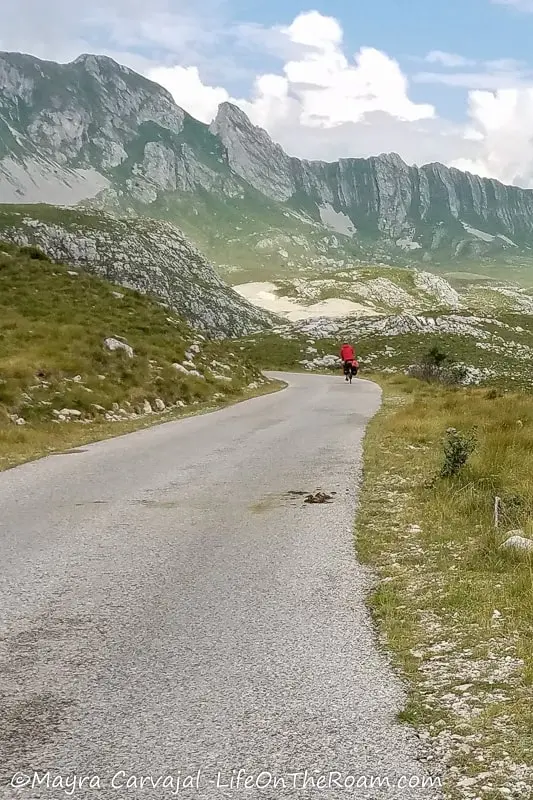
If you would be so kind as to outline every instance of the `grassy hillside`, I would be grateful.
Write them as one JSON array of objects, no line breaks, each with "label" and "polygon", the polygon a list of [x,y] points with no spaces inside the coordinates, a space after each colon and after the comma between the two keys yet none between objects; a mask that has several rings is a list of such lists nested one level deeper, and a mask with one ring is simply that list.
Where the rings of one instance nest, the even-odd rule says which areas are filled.
[{"label": "grassy hillside", "polygon": [[[495,389],[454,389],[399,378],[382,380],[385,404],[369,428],[365,444],[365,475],[357,527],[357,548],[362,559],[376,568],[381,580],[371,603],[382,631],[412,689],[409,704],[402,716],[421,730],[438,763],[448,766],[447,798],[531,797],[533,743],[530,698],[533,675],[533,587],[531,558],[527,554],[499,549],[511,529],[521,529],[526,537],[533,535],[533,399],[529,394],[503,393]],[[476,438],[475,449],[468,462],[451,477],[437,477],[445,459],[443,443],[449,427]],[[501,498],[500,524],[495,528],[493,512],[496,495]]]},{"label": "grassy hillside", "polygon": [[[244,361],[239,351],[232,352],[232,343],[211,341],[192,331],[179,317],[138,292],[114,285],[84,272],[53,263],[35,248],[23,248],[0,242],[0,468],[40,452],[67,445],[72,442],[104,435],[109,427],[119,430],[181,409],[194,408],[209,402],[224,402],[256,390],[265,382],[253,365]],[[131,358],[126,349],[109,350],[105,343],[111,337],[133,349]]]},{"label": "grassy hillside", "polygon": [[197,329],[212,337],[237,336],[270,327],[273,321],[266,312],[252,306],[220,279],[202,253],[195,249],[179,229],[167,222],[144,218],[117,217],[94,210],[90,212],[45,205],[0,205],[0,239],[19,245],[34,245],[44,251],[50,258],[153,297],[181,316]]}]

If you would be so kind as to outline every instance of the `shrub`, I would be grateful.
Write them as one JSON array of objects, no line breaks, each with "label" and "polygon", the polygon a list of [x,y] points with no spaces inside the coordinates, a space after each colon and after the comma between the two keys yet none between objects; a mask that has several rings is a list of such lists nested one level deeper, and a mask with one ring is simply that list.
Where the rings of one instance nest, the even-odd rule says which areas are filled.
[{"label": "shrub", "polygon": [[28,257],[33,260],[50,261],[49,257],[38,247],[33,245],[29,245],[20,247],[20,254]]},{"label": "shrub", "polygon": [[444,461],[439,476],[443,478],[453,477],[457,475],[464,466],[475,449],[476,445],[476,439],[475,430],[468,434],[463,433],[455,428],[448,428],[446,434],[443,447],[444,451]]},{"label": "shrub", "polygon": [[463,383],[467,375],[467,366],[454,363],[450,356],[446,353],[437,345],[433,345],[430,349],[423,354],[418,363],[411,366],[408,371],[410,376],[429,382],[437,381],[449,385],[457,385]]}]

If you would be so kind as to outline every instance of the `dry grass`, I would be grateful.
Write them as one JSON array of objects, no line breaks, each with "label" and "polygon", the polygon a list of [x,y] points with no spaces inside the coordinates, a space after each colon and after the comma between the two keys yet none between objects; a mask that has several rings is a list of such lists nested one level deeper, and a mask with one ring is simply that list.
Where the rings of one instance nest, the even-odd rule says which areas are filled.
[{"label": "dry grass", "polygon": [[[450,798],[532,797],[533,775],[533,733],[530,700],[533,677],[533,569],[529,557],[507,554],[498,549],[508,530],[517,527],[533,533],[533,396],[500,392],[493,389],[451,389],[402,378],[382,381],[385,405],[370,426],[366,441],[365,476],[357,528],[357,546],[361,559],[376,567],[381,581],[371,601],[375,616],[398,665],[410,683],[410,701],[402,716],[432,737],[436,756],[448,767]],[[443,460],[443,438],[449,426],[467,433],[477,427],[478,446],[465,468],[453,479],[435,479]],[[502,497],[502,526],[496,531],[493,524],[494,496]]]}]

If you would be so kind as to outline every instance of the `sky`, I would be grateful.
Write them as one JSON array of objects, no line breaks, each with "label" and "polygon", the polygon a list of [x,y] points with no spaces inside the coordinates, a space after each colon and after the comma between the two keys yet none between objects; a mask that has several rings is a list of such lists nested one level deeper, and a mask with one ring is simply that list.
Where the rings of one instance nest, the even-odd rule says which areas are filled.
[{"label": "sky", "polygon": [[409,165],[437,161],[518,186],[533,186],[533,0],[365,0],[270,0],[264,3],[234,0],[29,0],[0,0],[0,49],[24,52],[65,63],[86,52],[106,54],[165,86],[184,109],[203,122],[211,122],[220,103],[228,100],[242,107],[254,124],[263,128],[293,156],[330,161],[396,151]]}]

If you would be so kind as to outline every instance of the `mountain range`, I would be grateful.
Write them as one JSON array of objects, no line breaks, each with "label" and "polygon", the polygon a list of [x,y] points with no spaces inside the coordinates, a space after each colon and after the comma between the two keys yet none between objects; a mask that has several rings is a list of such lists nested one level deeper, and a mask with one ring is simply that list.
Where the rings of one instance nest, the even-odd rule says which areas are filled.
[{"label": "mountain range", "polygon": [[231,282],[285,277],[364,264],[422,265],[435,271],[471,260],[513,268],[533,263],[533,192],[434,164],[418,167],[406,165],[396,153],[367,158],[347,158],[331,163],[303,160],[290,156],[235,105],[223,103],[211,125],[202,124],[177,105],[167,90],[104,56],[83,55],[67,65],[48,62],[20,53],[0,53],[0,203],[75,205],[125,217],[148,217],[176,224]]}]

